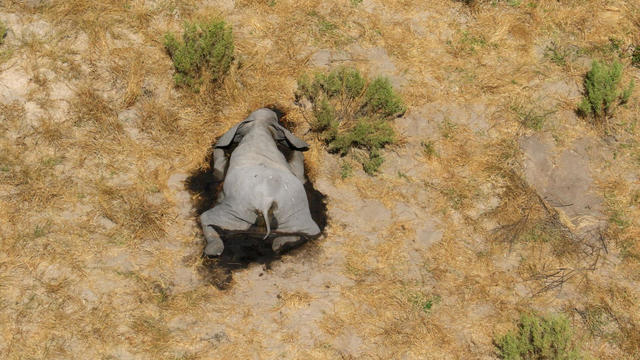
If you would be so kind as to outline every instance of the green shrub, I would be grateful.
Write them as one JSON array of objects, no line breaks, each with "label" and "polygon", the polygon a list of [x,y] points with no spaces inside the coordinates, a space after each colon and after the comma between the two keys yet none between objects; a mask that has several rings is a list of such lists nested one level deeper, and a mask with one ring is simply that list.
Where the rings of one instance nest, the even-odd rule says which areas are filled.
[{"label": "green shrub", "polygon": [[[384,161],[380,151],[385,145],[392,144],[395,140],[395,134],[390,124],[391,120],[403,114],[406,109],[401,98],[396,94],[388,79],[381,77],[368,81],[356,69],[342,67],[327,73],[317,73],[311,76],[305,75],[298,80],[298,89],[296,96],[298,100],[305,98],[311,103],[314,119],[311,124],[311,128],[327,146],[330,152],[338,153],[342,156],[352,154],[360,162],[367,173],[373,175]],[[352,149],[364,150],[364,156],[362,151],[354,153]]]},{"label": "green shrub", "polygon": [[585,116],[592,116],[596,119],[604,123],[611,114],[617,105],[626,103],[630,96],[634,87],[633,79],[626,88],[622,89],[619,88],[622,75],[622,64],[616,61],[609,65],[594,61],[591,70],[586,74],[584,82],[585,92],[585,96],[579,105],[578,109],[581,114]]},{"label": "green shrub", "polygon": [[207,78],[212,82],[220,81],[229,70],[233,57],[234,48],[231,28],[223,21],[213,21],[206,23],[197,22],[193,23],[185,23],[182,41],[177,40],[173,34],[169,33],[164,35],[164,45],[174,64],[175,70],[174,80],[177,86],[186,86],[197,92],[203,82],[203,78]]},{"label": "green shrub", "polygon": [[508,333],[497,340],[496,345],[499,350],[499,357],[506,360],[563,360],[580,359],[582,358],[579,351],[572,340],[573,333],[571,327],[567,318],[561,315],[554,315],[546,317],[525,314],[521,316],[517,331]]}]

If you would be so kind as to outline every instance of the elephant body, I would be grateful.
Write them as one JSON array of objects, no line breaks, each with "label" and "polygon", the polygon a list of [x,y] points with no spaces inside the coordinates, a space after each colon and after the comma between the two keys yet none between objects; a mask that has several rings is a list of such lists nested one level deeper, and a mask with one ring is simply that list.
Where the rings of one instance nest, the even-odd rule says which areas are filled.
[{"label": "elephant body", "polygon": [[[304,187],[304,168],[302,151],[308,150],[308,145],[296,137],[278,123],[277,115],[269,109],[260,109],[255,111],[245,120],[232,128],[219,139],[214,148],[214,177],[218,180],[224,179],[222,198],[218,204],[200,216],[200,220],[207,243],[205,254],[214,256],[222,254],[224,247],[218,231],[247,232],[258,221],[264,221],[265,229],[265,240],[272,232],[276,236],[272,243],[273,250],[278,251],[284,246],[299,242],[301,236],[317,236],[321,231],[311,217],[308,200]],[[234,143],[238,143],[227,162],[225,150],[230,148]],[[285,147],[291,151],[289,161],[277,145]]]}]

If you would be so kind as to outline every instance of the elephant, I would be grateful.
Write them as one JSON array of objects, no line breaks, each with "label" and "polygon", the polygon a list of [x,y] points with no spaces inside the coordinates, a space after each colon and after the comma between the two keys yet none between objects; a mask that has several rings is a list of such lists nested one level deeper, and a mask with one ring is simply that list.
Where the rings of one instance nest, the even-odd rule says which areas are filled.
[{"label": "elephant", "polygon": [[[300,243],[303,238],[309,238],[319,235],[321,231],[316,223],[312,218],[305,189],[304,160],[303,152],[309,149],[309,145],[294,135],[280,124],[276,112],[266,108],[261,108],[253,112],[244,120],[233,127],[216,141],[213,152],[213,176],[215,181],[223,181],[222,191],[215,206],[200,215],[200,221],[207,244],[203,253],[209,256],[218,256],[224,251],[224,245],[219,233],[224,232],[239,233],[253,231],[261,236],[265,233],[261,226],[258,232],[254,224],[263,220],[266,231],[263,241],[273,234],[272,249],[278,254],[282,249]],[[232,152],[227,160],[226,152]]]}]

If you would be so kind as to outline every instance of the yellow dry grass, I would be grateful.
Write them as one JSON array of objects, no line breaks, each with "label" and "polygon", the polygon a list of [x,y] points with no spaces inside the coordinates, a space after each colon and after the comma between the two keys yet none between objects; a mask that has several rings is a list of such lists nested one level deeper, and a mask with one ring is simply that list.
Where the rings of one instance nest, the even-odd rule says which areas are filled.
[{"label": "yellow dry grass", "polygon": [[[523,102],[537,107],[539,84],[550,78],[579,83],[588,65],[578,57],[558,66],[542,54],[550,44],[591,50],[585,57],[600,57],[612,37],[626,45],[639,43],[640,7],[632,2],[588,1],[474,1],[471,7],[456,1],[270,1],[205,2],[176,0],[152,2],[122,0],[97,2],[74,0],[44,2],[37,9],[16,1],[6,1],[0,16],[16,15],[23,25],[43,19],[49,26],[45,38],[28,36],[9,44],[12,58],[21,60],[34,86],[24,100],[0,106],[0,357],[10,359],[39,358],[146,358],[150,359],[307,358],[495,358],[492,338],[511,328],[520,311],[566,311],[587,353],[602,359],[638,358],[640,345],[639,279],[640,261],[640,183],[618,175],[637,171],[640,151],[635,124],[640,113],[637,96],[618,112],[616,156],[596,176],[613,220],[606,236],[609,256],[593,270],[585,269],[581,247],[515,241],[512,233],[490,231],[498,226],[519,224],[525,232],[546,221],[561,224],[522,180],[518,138],[534,131],[522,127],[510,108]],[[275,103],[287,111],[287,121],[304,129],[304,116],[292,103],[297,77],[311,69],[310,56],[317,49],[345,50],[352,44],[383,47],[409,82],[400,91],[411,110],[432,102],[465,104],[480,99],[491,108],[489,137],[463,125],[439,129],[436,158],[415,160],[428,178],[366,177],[336,181],[336,186],[352,186],[359,197],[378,200],[390,209],[397,203],[411,204],[439,221],[444,237],[428,249],[412,249],[407,243],[418,231],[411,223],[396,220],[376,235],[383,240],[375,245],[332,218],[324,242],[336,245],[320,250],[310,271],[321,273],[333,255],[346,258],[335,276],[349,279],[319,295],[294,278],[285,279],[276,291],[259,281],[244,282],[259,265],[238,273],[231,290],[222,291],[205,282],[186,283],[199,277],[203,242],[193,216],[180,213],[180,193],[168,183],[172,175],[206,167],[205,158],[214,139],[257,107]],[[195,94],[173,88],[171,62],[162,47],[161,34],[180,31],[183,20],[212,17],[223,18],[233,24],[237,58],[224,81]],[[605,136],[586,122],[568,126],[556,117],[546,128],[562,143],[587,135]],[[314,180],[337,159],[325,157],[320,143],[306,135],[313,147],[306,155],[308,176]],[[550,278],[543,275],[560,268],[572,270],[561,297],[554,286],[543,292]],[[332,299],[317,323],[306,323],[306,313],[326,299]],[[73,89],[70,97],[58,101],[54,96],[61,83]],[[573,110],[578,99],[560,98],[557,110]],[[607,316],[585,317],[589,309],[605,309]],[[497,208],[484,213],[484,204],[498,196]],[[626,66],[625,81],[639,77],[638,71]],[[12,59],[0,62],[0,72],[6,70]],[[369,72],[365,59],[355,65]],[[595,324],[608,331],[593,331]]]}]

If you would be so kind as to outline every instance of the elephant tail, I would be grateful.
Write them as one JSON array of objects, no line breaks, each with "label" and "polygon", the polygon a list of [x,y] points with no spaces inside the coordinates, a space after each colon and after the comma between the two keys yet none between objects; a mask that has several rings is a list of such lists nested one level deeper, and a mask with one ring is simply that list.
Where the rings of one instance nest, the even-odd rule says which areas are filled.
[{"label": "elephant tail", "polygon": [[277,203],[276,202],[272,200],[267,200],[269,201],[266,201],[262,210],[261,211],[264,219],[267,232],[263,240],[265,240],[269,237],[271,229],[270,228],[270,222],[271,214],[276,207],[277,207]]}]

